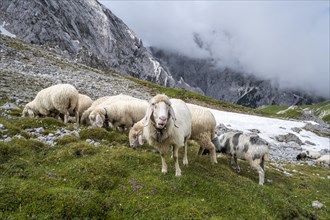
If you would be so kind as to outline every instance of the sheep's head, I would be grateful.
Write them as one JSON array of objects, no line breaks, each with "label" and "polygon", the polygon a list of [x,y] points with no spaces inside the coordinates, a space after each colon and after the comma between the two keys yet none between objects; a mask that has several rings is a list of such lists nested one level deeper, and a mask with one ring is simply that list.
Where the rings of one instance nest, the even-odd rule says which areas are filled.
[{"label": "sheep's head", "polygon": [[32,102],[31,102],[27,104],[26,105],[23,110],[22,115],[24,117],[35,117],[36,115],[32,108]]},{"label": "sheep's head", "polygon": [[141,128],[134,128],[134,127],[130,130],[129,135],[129,139],[130,147],[135,148],[138,144],[142,145],[144,144],[143,137],[143,127]]},{"label": "sheep's head", "polygon": [[171,116],[175,124],[176,118],[176,117],[170,101],[168,97],[167,96],[163,94],[164,95],[157,95],[150,100],[149,106],[147,109],[144,123],[144,127],[148,125],[150,120],[151,119],[157,129],[164,129],[166,126],[168,122]]},{"label": "sheep's head", "polygon": [[90,113],[89,118],[90,122],[93,127],[97,126],[98,127],[102,127],[104,123],[105,116],[104,116],[105,114],[105,110],[103,109],[96,109]]}]

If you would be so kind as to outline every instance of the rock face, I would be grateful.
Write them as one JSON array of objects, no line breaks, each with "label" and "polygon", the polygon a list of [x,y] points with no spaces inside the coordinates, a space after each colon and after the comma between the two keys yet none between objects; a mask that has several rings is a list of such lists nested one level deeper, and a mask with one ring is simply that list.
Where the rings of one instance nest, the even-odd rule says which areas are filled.
[{"label": "rock face", "polygon": [[302,92],[290,90],[282,90],[272,85],[272,83],[268,80],[259,79],[252,75],[248,75],[230,70],[231,69],[220,69],[212,59],[202,59],[192,58],[173,52],[166,51],[158,48],[151,47],[152,54],[159,59],[161,64],[167,67],[176,81],[182,78],[190,85],[194,87],[198,87],[208,96],[221,100],[255,108],[264,105],[296,105],[311,104],[324,101],[324,98],[314,97]]},{"label": "rock face", "polygon": [[81,0],[69,1],[47,0],[29,0],[25,1],[17,0],[2,0],[0,3],[0,25],[20,39],[30,43],[46,45],[57,48],[59,52],[82,63],[99,68],[105,67],[121,74],[125,74],[157,83],[161,85],[188,89],[195,90],[183,81],[177,82],[172,77],[143,45],[142,40],[137,37],[125,24],[108,9],[95,0]]}]

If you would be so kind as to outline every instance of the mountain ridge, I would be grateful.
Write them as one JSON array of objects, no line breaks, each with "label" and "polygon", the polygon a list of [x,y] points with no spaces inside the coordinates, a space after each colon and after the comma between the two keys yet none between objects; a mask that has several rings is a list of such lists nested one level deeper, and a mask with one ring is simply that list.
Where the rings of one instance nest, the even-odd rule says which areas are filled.
[{"label": "mountain ridge", "polygon": [[154,47],[149,47],[155,57],[157,57],[162,64],[166,66],[176,80],[183,78],[187,83],[194,87],[199,87],[207,96],[221,100],[249,107],[256,108],[265,105],[298,105],[313,104],[325,101],[325,99],[321,97],[317,97],[303,92],[291,89],[281,89],[276,86],[274,86],[272,81],[261,79],[251,74],[245,74],[227,68],[221,69],[212,58],[192,58],[177,52],[169,51]]},{"label": "mountain ridge", "polygon": [[161,85],[186,89],[194,91],[199,90],[191,87],[187,83],[175,81],[172,77],[143,45],[143,43],[127,25],[107,8],[95,0],[60,1],[50,0],[17,1],[5,0],[0,2],[0,21],[7,30],[18,38],[27,42],[41,45],[48,44],[55,48],[63,55],[90,66],[100,68],[107,68],[120,74],[129,75],[154,82]]}]

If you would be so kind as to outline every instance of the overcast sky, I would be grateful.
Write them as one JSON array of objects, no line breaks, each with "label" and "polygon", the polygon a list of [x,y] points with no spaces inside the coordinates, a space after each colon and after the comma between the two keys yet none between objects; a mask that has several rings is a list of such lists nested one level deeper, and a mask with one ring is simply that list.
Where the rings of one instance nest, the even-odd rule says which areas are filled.
[{"label": "overcast sky", "polygon": [[[146,46],[155,46],[189,55],[195,57],[206,57],[211,56],[218,61],[219,66],[223,67],[227,66],[239,71],[251,73],[264,78],[277,79],[282,86],[313,91],[330,99],[329,86],[330,82],[329,63],[329,18],[330,10],[329,1],[110,1],[99,1],[106,6],[116,15],[124,21],[143,41]],[[202,49],[194,42],[194,33],[198,34],[201,43]]]}]

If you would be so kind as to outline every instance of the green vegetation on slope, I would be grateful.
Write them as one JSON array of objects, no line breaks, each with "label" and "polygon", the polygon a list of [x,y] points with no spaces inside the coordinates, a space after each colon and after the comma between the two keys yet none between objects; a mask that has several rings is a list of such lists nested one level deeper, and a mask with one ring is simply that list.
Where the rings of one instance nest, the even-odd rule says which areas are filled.
[{"label": "green vegetation on slope", "polygon": [[326,101],[318,104],[310,105],[295,106],[290,108],[291,107],[285,106],[265,106],[260,108],[256,110],[256,112],[267,115],[274,116],[299,119],[303,115],[302,111],[308,111],[321,119],[326,122],[330,122],[330,101]]},{"label": "green vegetation on slope", "polygon": [[[66,126],[62,122],[49,118],[32,119],[13,116],[11,118],[0,116],[0,122],[5,128],[0,132],[0,219],[7,219],[83,219],[157,219],[161,218],[188,219],[326,219],[330,219],[330,189],[329,170],[319,167],[287,165],[286,169],[299,171],[291,177],[286,176],[269,164],[266,173],[266,179],[271,180],[263,186],[258,186],[258,176],[245,162],[241,162],[242,168],[241,174],[231,170],[229,158],[219,158],[217,165],[211,165],[209,156],[197,156],[198,145],[190,143],[188,168],[182,165],[182,150],[180,156],[181,177],[175,177],[174,162],[168,157],[169,173],[164,176],[161,172],[161,163],[159,155],[148,145],[138,147],[136,150],[129,148],[127,135],[107,129],[82,127],[79,131],[80,137],[66,136],[56,139],[56,146],[50,146],[32,138],[25,129],[40,127],[53,131]],[[14,133],[27,134],[21,139],[15,138],[10,142],[2,141],[4,135],[13,135]],[[312,209],[311,204],[316,199],[326,206],[319,209]],[[87,143],[85,139],[92,139],[99,142],[97,146]],[[74,125],[68,125],[67,129],[74,129]]]}]

